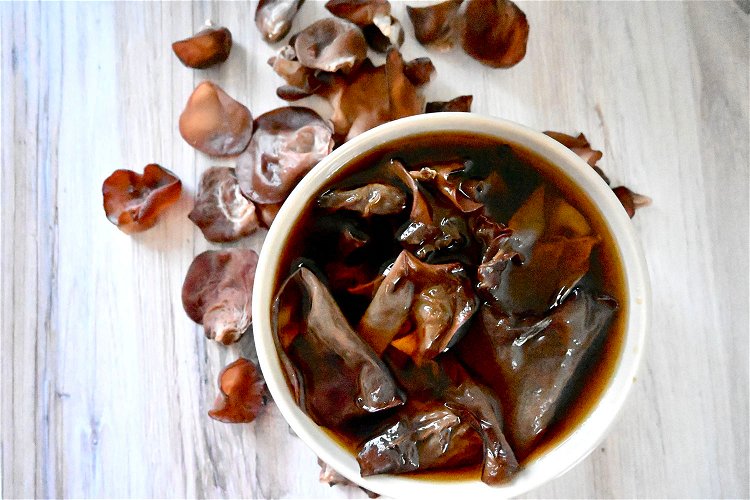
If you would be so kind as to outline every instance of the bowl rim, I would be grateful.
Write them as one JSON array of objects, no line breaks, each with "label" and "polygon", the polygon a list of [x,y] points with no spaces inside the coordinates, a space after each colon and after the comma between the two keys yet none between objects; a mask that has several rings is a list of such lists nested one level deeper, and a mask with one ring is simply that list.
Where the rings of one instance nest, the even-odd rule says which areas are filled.
[{"label": "bowl rim", "polygon": [[[650,288],[645,259],[631,222],[611,189],[589,165],[565,146],[540,132],[508,120],[472,113],[444,112],[407,117],[378,126],[348,141],[318,163],[294,189],[282,206],[268,232],[260,253],[252,302],[253,332],[259,363],[268,388],[281,413],[296,434],[326,463],[353,482],[379,494],[396,497],[419,493],[443,496],[456,493],[496,497],[520,495],[562,475],[580,462],[602,441],[617,418],[636,377],[644,348],[650,313]],[[361,477],[355,457],[310,419],[296,404],[288,389],[274,343],[270,313],[273,302],[273,289],[278,260],[290,226],[321,186],[341,167],[375,147],[405,137],[433,132],[477,133],[519,145],[542,157],[583,190],[611,233],[620,255],[624,271],[625,287],[629,301],[622,350],[611,379],[590,412],[570,434],[535,458],[507,484],[490,487],[475,479],[439,481],[394,475]]]}]

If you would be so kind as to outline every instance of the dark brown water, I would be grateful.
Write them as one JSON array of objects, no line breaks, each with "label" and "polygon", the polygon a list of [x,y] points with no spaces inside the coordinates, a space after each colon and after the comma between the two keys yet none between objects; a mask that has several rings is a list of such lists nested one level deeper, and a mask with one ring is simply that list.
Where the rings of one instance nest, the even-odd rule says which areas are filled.
[{"label": "dark brown water", "polygon": [[[501,198],[487,204],[487,213],[498,222],[507,223],[511,216],[541,183],[558,193],[582,214],[601,241],[592,254],[590,268],[583,280],[587,285],[616,299],[620,307],[605,336],[579,369],[574,388],[568,392],[565,408],[557,413],[555,419],[531,452],[518,458],[523,463],[527,463],[569,435],[590,412],[608,385],[622,348],[628,304],[624,283],[624,274],[619,255],[604,220],[587,197],[566,177],[536,155],[515,145],[502,143],[492,137],[459,133],[433,133],[410,137],[384,145],[352,161],[324,186],[318,195],[332,188],[353,187],[378,180],[378,168],[392,159],[401,160],[410,171],[437,163],[460,162],[481,176],[494,169],[501,175],[508,187]],[[276,279],[277,290],[295,261],[301,258],[312,260],[322,275],[326,275],[326,264],[336,252],[334,234],[342,220],[340,214],[332,218],[311,206],[301,214],[289,236]],[[352,272],[363,273],[369,278],[377,275],[383,262],[396,256],[402,248],[393,236],[399,225],[409,219],[407,209],[402,219],[396,218],[383,223],[369,225],[373,242],[364,253],[357,254],[358,267]],[[334,290],[333,295],[351,324],[355,326],[370,300]],[[478,478],[481,463],[476,466],[425,473],[411,474],[416,477],[443,480]],[[356,430],[338,429],[328,432],[354,451],[362,441],[363,428]],[[472,373],[481,373],[485,367],[468,367]],[[470,342],[470,334],[459,342]]]}]

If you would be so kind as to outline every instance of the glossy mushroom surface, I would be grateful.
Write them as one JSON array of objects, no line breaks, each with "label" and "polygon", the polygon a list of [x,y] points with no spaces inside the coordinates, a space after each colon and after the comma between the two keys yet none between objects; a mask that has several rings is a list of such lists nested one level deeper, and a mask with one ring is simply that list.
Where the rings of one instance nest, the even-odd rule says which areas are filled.
[{"label": "glossy mushroom surface", "polygon": [[114,172],[103,182],[102,189],[104,210],[109,221],[116,225],[120,230],[128,234],[144,231],[154,226],[157,222],[161,213],[178,200],[181,194],[181,181],[170,171],[156,164],[149,164],[144,169],[143,175],[132,171],[121,169]]},{"label": "glossy mushroom surface", "polygon": [[242,192],[251,200],[260,204],[275,204],[283,202],[288,194],[304,175],[333,149],[332,131],[327,122],[309,108],[297,107],[283,107],[268,112],[255,119],[255,132],[246,151],[239,157],[236,171]]},{"label": "glossy mushroom surface", "polygon": [[230,53],[232,45],[232,36],[230,31],[224,27],[217,28],[211,27],[202,30],[191,37],[173,43],[172,48],[175,54],[184,65],[191,68],[199,69],[203,69],[225,61],[228,57]]},{"label": "glossy mushroom surface", "polygon": [[200,228],[207,240],[214,242],[231,242],[251,234],[259,228],[259,222],[255,205],[242,195],[234,168],[226,167],[211,167],[202,174],[194,206],[188,217]]},{"label": "glossy mushroom surface", "polygon": [[525,57],[529,30],[529,25],[523,12],[512,0],[467,0],[462,22],[461,43],[466,53],[483,64],[496,68],[507,68],[517,64]]},{"label": "glossy mushroom surface", "polygon": [[197,323],[203,325],[206,337],[226,345],[236,342],[249,328],[252,320],[251,311],[252,292],[258,256],[253,250],[238,248],[223,250],[208,250],[196,256],[189,268],[183,284],[182,293],[183,307],[190,318]]}]

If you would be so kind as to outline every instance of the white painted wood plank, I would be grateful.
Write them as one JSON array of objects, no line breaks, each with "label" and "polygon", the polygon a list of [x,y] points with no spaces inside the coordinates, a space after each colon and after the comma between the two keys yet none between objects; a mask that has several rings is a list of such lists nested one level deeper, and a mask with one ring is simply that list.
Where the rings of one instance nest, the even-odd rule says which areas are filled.
[{"label": "white painted wood plank", "polygon": [[[319,485],[314,455],[294,436],[273,405],[253,425],[222,425],[206,417],[220,369],[240,353],[252,354],[250,338],[229,349],[208,342],[182,311],[179,288],[192,256],[212,246],[186,218],[200,173],[215,162],[191,149],[177,133],[176,120],[193,87],[203,79],[215,80],[257,115],[284,104],[273,94],[280,81],[264,63],[274,50],[260,40],[253,23],[254,5],[243,3],[182,3],[0,4],[0,159],[0,229],[2,300],[0,307],[0,494],[5,497],[362,497],[360,490]],[[603,165],[611,178],[652,196],[656,203],[636,217],[653,280],[654,318],[642,372],[619,422],[594,454],[568,474],[527,495],[531,497],[748,497],[748,122],[748,18],[735,3],[522,3],[532,31],[527,58],[511,71],[489,70],[458,52],[433,54],[439,77],[427,90],[430,100],[474,93],[474,111],[504,117],[538,128],[584,133],[605,152]],[[102,180],[115,168],[139,169],[153,160],[178,173],[187,195],[156,229],[132,238],[117,232],[102,215],[100,189]],[[193,32],[209,17],[231,29],[236,43],[228,62],[204,72],[185,69],[171,53],[170,43]],[[426,54],[414,40],[401,1],[393,4],[407,31],[406,58]],[[295,24],[296,29],[323,15],[323,3],[308,0]],[[251,237],[248,243],[259,250],[263,234]]]}]

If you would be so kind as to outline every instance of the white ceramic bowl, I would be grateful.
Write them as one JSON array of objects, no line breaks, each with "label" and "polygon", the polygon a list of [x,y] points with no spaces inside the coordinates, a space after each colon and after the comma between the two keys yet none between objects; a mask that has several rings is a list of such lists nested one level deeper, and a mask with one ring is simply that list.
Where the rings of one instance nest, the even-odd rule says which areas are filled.
[{"label": "white ceramic bowl", "polygon": [[[634,381],[644,345],[649,313],[650,294],[645,262],[630,220],[609,187],[582,159],[561,144],[539,132],[505,120],[468,113],[435,113],[415,116],[387,123],[365,133],[344,144],[318,164],[293,191],[279,212],[265,240],[256,273],[252,309],[254,337],[261,368],[269,390],[281,412],[297,435],[323,460],[349,479],[374,492],[393,497],[444,497],[473,498],[477,496],[503,497],[520,495],[566,472],[589,454],[604,437],[619,412]],[[625,288],[629,300],[623,349],[608,385],[590,413],[570,434],[530,463],[507,484],[491,488],[478,480],[435,481],[392,475],[361,477],[355,457],[316,425],[295,403],[287,387],[272,336],[271,317],[274,289],[274,279],[287,236],[297,217],[327,180],[339,169],[364,153],[385,143],[413,135],[441,131],[457,131],[493,136],[532,151],[556,166],[585,193],[601,214],[619,250],[625,274]]]}]

